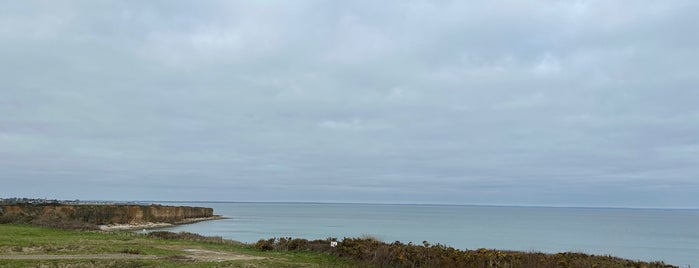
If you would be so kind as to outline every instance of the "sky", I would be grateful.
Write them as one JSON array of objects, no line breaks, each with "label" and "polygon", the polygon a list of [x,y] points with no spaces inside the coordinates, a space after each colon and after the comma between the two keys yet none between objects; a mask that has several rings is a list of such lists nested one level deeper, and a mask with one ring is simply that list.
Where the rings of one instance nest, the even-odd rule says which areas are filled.
[{"label": "sky", "polygon": [[50,1],[0,1],[0,7],[0,197],[27,197],[92,200],[168,200],[423,203],[511,205],[699,208],[699,18],[699,1],[477,1]]}]

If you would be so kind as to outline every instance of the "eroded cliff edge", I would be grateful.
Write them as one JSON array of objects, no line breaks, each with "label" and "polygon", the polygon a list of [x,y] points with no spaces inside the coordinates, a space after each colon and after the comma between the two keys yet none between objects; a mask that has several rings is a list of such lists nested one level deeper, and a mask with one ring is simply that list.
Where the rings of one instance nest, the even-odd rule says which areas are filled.
[{"label": "eroded cliff edge", "polygon": [[196,219],[214,218],[213,209],[204,207],[173,206],[153,205],[122,205],[118,204],[108,205],[74,205],[52,204],[18,204],[14,205],[0,205],[0,223],[16,223],[69,228],[96,229],[101,225],[137,225],[147,223],[157,223],[178,224],[190,222]]}]

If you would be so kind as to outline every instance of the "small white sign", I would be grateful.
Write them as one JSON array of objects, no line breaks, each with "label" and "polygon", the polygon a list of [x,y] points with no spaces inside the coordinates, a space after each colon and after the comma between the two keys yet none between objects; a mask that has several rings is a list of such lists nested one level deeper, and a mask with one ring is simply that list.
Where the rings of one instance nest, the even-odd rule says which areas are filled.
[{"label": "small white sign", "polygon": [[336,247],[338,243],[337,241],[331,241],[330,244],[331,247]]}]

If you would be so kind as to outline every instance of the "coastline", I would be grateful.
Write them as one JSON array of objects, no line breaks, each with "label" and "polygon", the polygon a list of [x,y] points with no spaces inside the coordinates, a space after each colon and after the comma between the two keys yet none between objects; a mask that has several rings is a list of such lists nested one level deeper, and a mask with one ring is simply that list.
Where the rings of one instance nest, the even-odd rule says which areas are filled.
[{"label": "coastline", "polygon": [[[191,233],[155,232],[147,234],[141,233],[129,233],[129,239],[123,239],[123,232],[89,232],[89,234],[38,226],[0,224],[0,239],[8,246],[0,247],[0,263],[10,264],[14,267],[36,267],[46,262],[52,262],[60,266],[86,263],[85,267],[162,266],[179,267],[202,266],[226,266],[220,262],[237,261],[231,264],[239,267],[241,260],[245,266],[264,267],[366,267],[370,266],[385,267],[520,267],[524,268],[565,266],[570,267],[624,267],[679,268],[660,261],[651,262],[627,259],[611,256],[599,256],[574,252],[564,252],[552,254],[537,252],[511,251],[484,248],[468,250],[461,250],[442,245],[418,244],[396,242],[388,243],[371,238],[345,238],[340,242],[331,238],[315,240],[284,238],[263,239],[253,244],[244,244],[219,237],[207,237]],[[212,247],[213,243],[221,246]],[[60,250],[60,254],[53,253]]]},{"label": "coastline", "polygon": [[205,221],[225,219],[229,218],[219,215],[215,215],[211,217],[189,218],[174,223],[158,222],[155,223],[151,222],[136,223],[126,224],[113,224],[99,225],[99,230],[104,231],[120,231],[131,230],[148,229],[163,228],[175,226],[179,225],[190,224]]}]

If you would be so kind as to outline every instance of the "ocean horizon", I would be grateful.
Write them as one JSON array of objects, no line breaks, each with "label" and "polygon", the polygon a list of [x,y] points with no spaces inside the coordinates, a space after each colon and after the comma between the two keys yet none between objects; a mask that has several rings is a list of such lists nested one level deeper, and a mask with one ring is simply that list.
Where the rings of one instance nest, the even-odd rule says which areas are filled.
[{"label": "ocean horizon", "polygon": [[698,265],[699,243],[699,209],[687,208],[569,207],[437,204],[337,203],[299,202],[144,201],[137,201],[144,203],[159,203],[171,205],[204,206],[214,208],[214,213],[228,218],[161,229],[175,232],[184,231],[236,240],[247,243],[253,243],[260,239],[283,237],[314,239],[372,236],[387,242],[399,241],[403,242],[441,244],[461,249],[490,248],[494,249],[552,253],[563,252],[579,252],[597,255],[610,255],[623,258],[646,261],[663,261],[669,264],[684,266]]},{"label": "ocean horizon", "polygon": [[651,210],[695,210],[699,211],[699,207],[685,207],[663,206],[659,207],[629,206],[595,206],[573,205],[547,205],[513,204],[489,204],[467,203],[432,203],[408,202],[404,203],[398,202],[361,202],[305,201],[198,201],[176,200],[168,200],[164,201],[160,200],[116,201],[111,200],[84,200],[81,202],[111,202],[118,203],[127,202],[142,204],[196,204],[200,203],[207,204],[215,203],[268,204],[336,204],[359,205],[404,205],[427,206],[462,206],[485,207],[514,207],[537,208],[561,208],[584,209],[628,209]]}]

